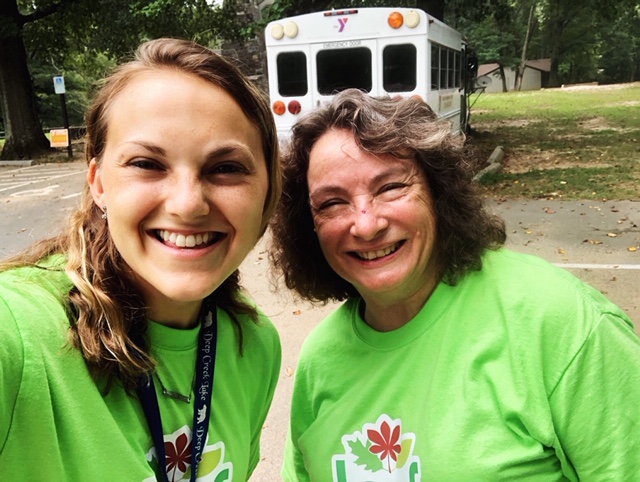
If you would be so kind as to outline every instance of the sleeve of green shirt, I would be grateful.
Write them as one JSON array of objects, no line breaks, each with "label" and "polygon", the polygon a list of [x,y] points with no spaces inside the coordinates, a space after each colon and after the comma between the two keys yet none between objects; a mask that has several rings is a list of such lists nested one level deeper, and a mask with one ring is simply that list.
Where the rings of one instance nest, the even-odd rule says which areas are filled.
[{"label": "sleeve of green shirt", "polygon": [[287,436],[287,438],[285,449],[284,460],[282,471],[282,476],[283,482],[306,482],[310,481],[309,475],[305,470],[302,456],[292,440],[290,430]]},{"label": "sleeve of green shirt", "polygon": [[640,480],[640,356],[640,342],[628,320],[615,314],[605,313],[575,355],[550,396],[550,403],[558,438],[569,460],[581,481],[623,481]]},{"label": "sleeve of green shirt", "polygon": [[1,345],[0,352],[0,453],[2,453],[8,434],[11,425],[14,409],[22,378],[24,357],[20,334],[17,328],[13,314],[2,297],[0,295],[0,341]]}]

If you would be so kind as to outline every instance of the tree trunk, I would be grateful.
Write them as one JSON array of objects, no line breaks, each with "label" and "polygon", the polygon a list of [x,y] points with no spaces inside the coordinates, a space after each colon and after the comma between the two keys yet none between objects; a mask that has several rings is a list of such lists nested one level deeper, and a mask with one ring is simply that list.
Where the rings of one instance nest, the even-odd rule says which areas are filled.
[{"label": "tree trunk", "polygon": [[522,86],[522,82],[524,74],[526,68],[527,54],[528,47],[534,27],[535,21],[534,12],[536,6],[534,2],[530,9],[527,30],[523,46],[520,64],[517,72],[515,84],[515,90],[520,91]]},{"label": "tree trunk", "polygon": [[550,63],[549,82],[549,87],[560,87],[559,69],[558,71],[560,54],[559,53],[559,45],[556,44],[551,47]]},{"label": "tree trunk", "polygon": [[546,35],[549,46],[551,64],[549,78],[549,87],[559,87],[561,83],[559,72],[559,65],[566,49],[563,38],[566,30],[572,22],[575,22],[581,12],[589,6],[589,3],[584,0],[577,2],[573,0],[552,0],[548,2]]},{"label": "tree trunk", "polygon": [[508,92],[508,87],[506,81],[506,75],[503,64],[502,63],[498,63],[499,67],[500,75],[502,80],[503,92]]},{"label": "tree trunk", "polygon": [[28,69],[26,54],[21,27],[15,26],[11,32],[0,38],[0,103],[6,136],[5,145],[0,155],[0,159],[8,160],[21,159],[32,159],[43,155],[51,151],[50,144],[44,134],[36,111],[34,89]]}]

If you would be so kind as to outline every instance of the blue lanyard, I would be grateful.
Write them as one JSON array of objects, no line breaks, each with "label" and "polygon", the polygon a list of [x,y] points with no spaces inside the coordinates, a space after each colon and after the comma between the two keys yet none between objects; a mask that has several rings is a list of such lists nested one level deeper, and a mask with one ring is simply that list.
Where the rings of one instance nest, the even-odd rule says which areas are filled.
[{"label": "blue lanyard", "polygon": [[[208,431],[209,425],[216,353],[217,331],[217,314],[215,306],[209,308],[209,303],[205,300],[202,311],[206,314],[200,328],[198,346],[198,357],[196,363],[196,370],[193,425],[191,447],[191,472],[190,481],[195,482],[197,475],[197,470],[204,448]],[[161,418],[158,401],[152,376],[147,376],[136,390],[144,411],[151,433],[162,475],[162,480],[168,482],[168,478],[164,440]]]}]

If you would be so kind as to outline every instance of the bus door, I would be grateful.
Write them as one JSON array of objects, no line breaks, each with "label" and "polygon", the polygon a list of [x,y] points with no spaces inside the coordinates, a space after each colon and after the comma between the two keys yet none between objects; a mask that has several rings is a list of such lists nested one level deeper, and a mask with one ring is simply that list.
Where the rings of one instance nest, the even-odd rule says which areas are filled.
[{"label": "bus door", "polygon": [[377,39],[354,39],[349,40],[312,43],[310,47],[311,69],[311,77],[310,81],[314,105],[317,106],[331,99],[333,95],[349,88],[356,88],[364,91],[373,96],[383,95],[379,88],[378,74]]},{"label": "bus door", "polygon": [[311,75],[309,45],[300,44],[293,47],[288,46],[271,48],[269,62],[270,75],[269,90],[270,97],[273,102],[272,107],[275,114],[275,119],[279,137],[283,139],[287,138],[292,127],[298,118],[299,114],[308,112],[314,107],[312,91],[310,83]]}]

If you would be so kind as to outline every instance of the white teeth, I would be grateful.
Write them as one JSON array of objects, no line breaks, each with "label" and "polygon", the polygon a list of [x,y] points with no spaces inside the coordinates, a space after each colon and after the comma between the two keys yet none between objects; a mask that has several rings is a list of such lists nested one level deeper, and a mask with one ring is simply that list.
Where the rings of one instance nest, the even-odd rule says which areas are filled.
[{"label": "white teeth", "polygon": [[358,253],[357,254],[361,259],[371,260],[383,257],[388,255],[398,249],[400,243],[393,244],[395,245],[380,250]]},{"label": "white teeth", "polygon": [[165,230],[158,230],[157,233],[159,238],[176,246],[182,248],[193,248],[208,243],[210,239],[213,239],[213,234],[207,233],[202,233],[185,235]]}]

